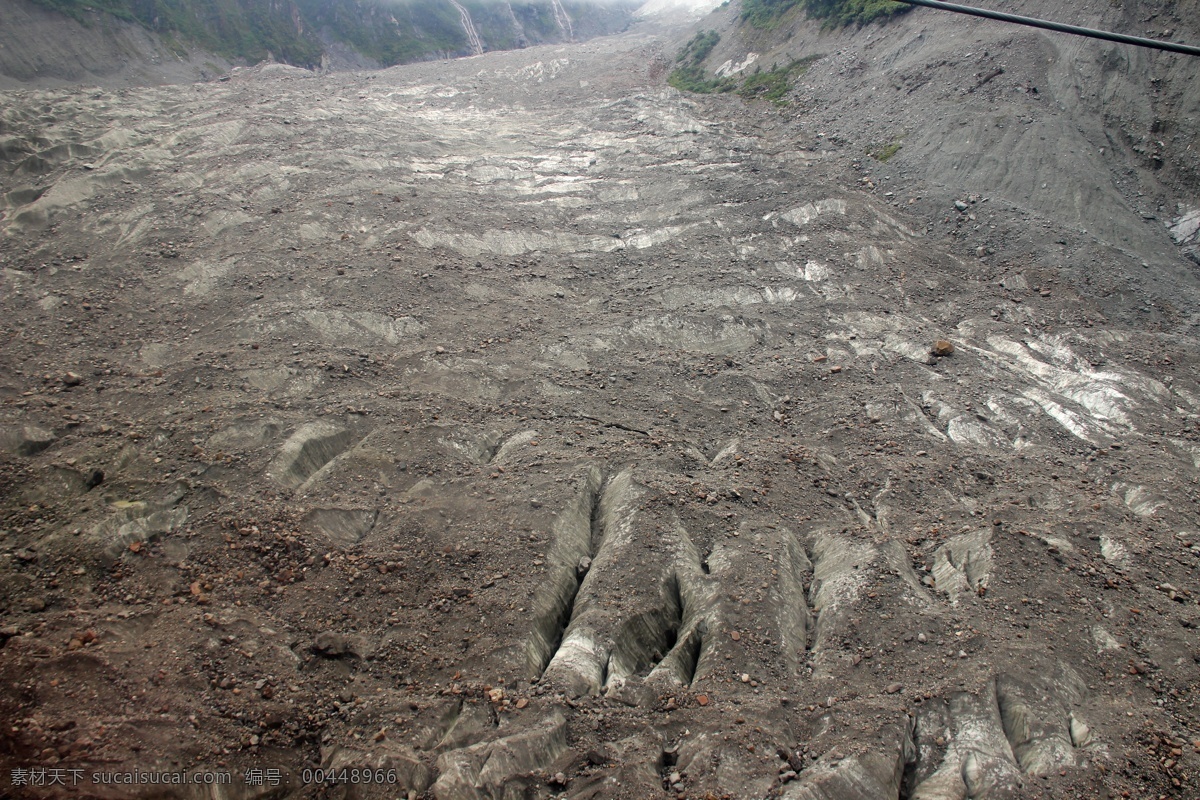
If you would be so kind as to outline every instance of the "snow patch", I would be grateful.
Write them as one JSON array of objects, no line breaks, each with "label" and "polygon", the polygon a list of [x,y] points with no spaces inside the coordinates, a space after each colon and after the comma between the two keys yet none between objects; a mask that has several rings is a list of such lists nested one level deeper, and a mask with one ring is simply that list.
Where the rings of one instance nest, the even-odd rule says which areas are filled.
[{"label": "snow patch", "polygon": [[808,203],[804,205],[781,213],[779,217],[798,226],[806,225],[823,215],[832,214],[847,215],[847,201],[840,199],[824,199]]},{"label": "snow patch", "polygon": [[715,70],[715,74],[719,77],[726,77],[731,76],[743,71],[755,63],[759,57],[758,53],[750,52],[741,62],[736,62],[731,59],[726,61]]},{"label": "snow patch", "polygon": [[1177,244],[1183,244],[1197,241],[1200,237],[1200,208],[1185,209],[1181,207],[1180,216],[1170,223],[1168,230]]}]

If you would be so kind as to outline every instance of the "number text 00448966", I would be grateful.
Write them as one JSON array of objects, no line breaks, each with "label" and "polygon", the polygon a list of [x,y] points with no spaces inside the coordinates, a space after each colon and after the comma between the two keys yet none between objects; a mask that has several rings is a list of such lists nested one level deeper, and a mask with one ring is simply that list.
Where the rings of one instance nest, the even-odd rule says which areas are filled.
[{"label": "number text 00448966", "polygon": [[395,784],[398,780],[396,770],[374,770],[359,768],[343,769],[305,769],[301,771],[301,781],[306,784],[320,783],[329,784]]}]

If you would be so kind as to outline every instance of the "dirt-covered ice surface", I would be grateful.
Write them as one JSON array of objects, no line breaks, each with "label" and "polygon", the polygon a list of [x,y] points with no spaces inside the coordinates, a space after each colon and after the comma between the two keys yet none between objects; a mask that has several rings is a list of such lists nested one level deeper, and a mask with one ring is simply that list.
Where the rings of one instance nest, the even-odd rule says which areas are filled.
[{"label": "dirt-covered ice surface", "polygon": [[[2,314],[0,556],[0,791],[31,797],[788,798],[810,800],[1194,797],[1198,776],[1200,386],[1195,331],[1198,286],[1164,230],[1157,251],[1128,255],[1037,215],[983,199],[872,194],[837,149],[803,141],[769,109],[726,97],[700,104],[661,87],[666,49],[649,36],[634,36],[326,78],[279,66],[238,72],[227,82],[168,88],[11,92],[0,105]],[[95,786],[93,773],[229,770],[232,788]],[[996,224],[986,264],[940,227]],[[1143,261],[1174,265],[1170,302],[1143,291]],[[1027,254],[1066,251],[1092,268],[1058,270]],[[356,784],[310,783],[319,767]],[[74,786],[19,786],[56,774]]]}]

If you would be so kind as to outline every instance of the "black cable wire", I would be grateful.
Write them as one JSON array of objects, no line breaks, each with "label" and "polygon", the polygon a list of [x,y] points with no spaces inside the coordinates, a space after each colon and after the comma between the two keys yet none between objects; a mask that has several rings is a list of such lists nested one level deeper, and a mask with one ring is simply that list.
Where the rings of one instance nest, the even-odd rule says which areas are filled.
[{"label": "black cable wire", "polygon": [[1180,53],[1200,57],[1200,47],[1174,43],[1070,25],[1044,20],[932,0],[894,0],[909,5],[921,6],[1054,31],[1138,46]]}]

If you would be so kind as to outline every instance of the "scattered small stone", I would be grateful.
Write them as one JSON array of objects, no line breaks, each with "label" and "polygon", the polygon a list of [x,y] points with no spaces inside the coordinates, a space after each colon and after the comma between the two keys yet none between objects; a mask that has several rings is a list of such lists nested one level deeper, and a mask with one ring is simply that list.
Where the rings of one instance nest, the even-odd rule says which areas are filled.
[{"label": "scattered small stone", "polygon": [[935,341],[931,349],[931,353],[937,357],[946,357],[950,356],[955,352],[955,348],[953,344],[946,340],[939,339]]},{"label": "scattered small stone", "polygon": [[891,683],[885,689],[886,694],[897,694],[903,690],[903,685],[900,683]]},{"label": "scattered small stone", "polygon": [[922,644],[927,643],[928,639],[927,635],[923,633],[919,633],[917,636],[917,641]]},{"label": "scattered small stone", "polygon": [[76,373],[72,372],[66,372],[62,377],[62,381],[65,386],[72,387],[80,385],[82,382],[82,377]]},{"label": "scattered small stone", "polygon": [[702,706],[707,706],[711,700],[706,694],[702,694],[697,696],[696,700],[698,705]]},{"label": "scattered small stone", "polygon": [[739,631],[732,631],[730,634],[730,638],[734,641],[740,641],[741,635]]}]

